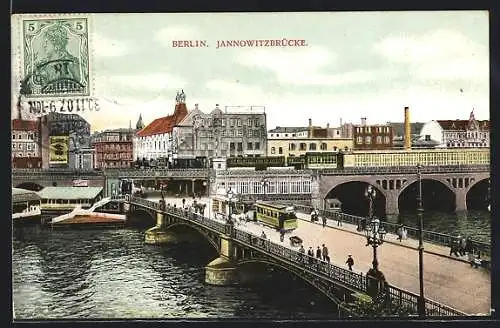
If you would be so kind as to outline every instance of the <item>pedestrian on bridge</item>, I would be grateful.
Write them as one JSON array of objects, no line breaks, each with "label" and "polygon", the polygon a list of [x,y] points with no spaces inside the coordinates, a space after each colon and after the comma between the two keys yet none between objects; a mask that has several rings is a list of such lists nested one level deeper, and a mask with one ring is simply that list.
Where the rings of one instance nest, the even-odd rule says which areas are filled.
[{"label": "pedestrian on bridge", "polygon": [[326,216],[323,215],[322,218],[322,224],[323,228],[325,228],[327,223],[327,219]]},{"label": "pedestrian on bridge", "polygon": [[185,206],[186,200],[184,197],[182,200],[182,203],[183,207],[182,205],[183,209]]},{"label": "pedestrian on bridge", "polygon": [[404,225],[402,224],[400,224],[398,228],[396,233],[397,233],[398,238],[396,239],[399,240],[401,243],[403,238],[403,233]]},{"label": "pedestrian on bridge", "polygon": [[284,228],[281,228],[280,231],[280,241],[283,242],[284,242],[285,231]]},{"label": "pedestrian on bridge", "polygon": [[328,252],[328,248],[324,245],[326,244],[322,244],[322,252],[323,260],[327,262],[330,262],[330,258]]},{"label": "pedestrian on bridge", "polygon": [[339,213],[337,213],[337,226],[342,226],[342,222],[341,217]]},{"label": "pedestrian on bridge", "polygon": [[309,247],[309,249],[307,253],[308,257],[308,263],[311,264],[313,263],[314,255],[314,251],[312,247]]},{"label": "pedestrian on bridge", "polygon": [[305,250],[302,244],[299,249],[299,262],[304,263],[304,258]]},{"label": "pedestrian on bridge", "polygon": [[347,258],[346,263],[348,266],[350,271],[353,271],[352,268],[354,264],[354,261],[351,254],[348,254],[348,260]]},{"label": "pedestrian on bridge", "polygon": [[316,258],[321,260],[322,258],[322,252],[319,246],[317,246],[316,254]]}]

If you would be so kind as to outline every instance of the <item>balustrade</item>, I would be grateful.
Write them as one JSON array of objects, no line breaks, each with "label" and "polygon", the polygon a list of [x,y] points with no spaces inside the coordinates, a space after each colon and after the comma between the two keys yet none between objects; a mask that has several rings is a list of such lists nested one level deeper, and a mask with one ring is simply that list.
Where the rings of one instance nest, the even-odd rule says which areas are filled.
[{"label": "balustrade", "polygon": [[[167,214],[174,215],[184,220],[190,221],[218,232],[227,234],[236,241],[250,248],[258,250],[263,254],[277,258],[286,264],[298,267],[322,278],[342,284],[347,287],[359,291],[366,292],[368,284],[368,277],[323,261],[310,257],[305,254],[262,238],[258,236],[239,229],[232,225],[220,222],[180,208],[168,207],[162,211]],[[406,291],[393,286],[387,285],[386,290],[391,306],[396,305],[403,306],[411,314],[417,312],[417,305],[418,295]],[[449,316],[464,315],[464,313],[456,310],[434,301],[426,299],[426,307],[428,316]],[[131,196],[115,196],[112,199],[129,201],[132,204],[143,206],[158,211],[160,208],[158,202],[148,200]],[[349,219],[354,216],[345,216]]]}]

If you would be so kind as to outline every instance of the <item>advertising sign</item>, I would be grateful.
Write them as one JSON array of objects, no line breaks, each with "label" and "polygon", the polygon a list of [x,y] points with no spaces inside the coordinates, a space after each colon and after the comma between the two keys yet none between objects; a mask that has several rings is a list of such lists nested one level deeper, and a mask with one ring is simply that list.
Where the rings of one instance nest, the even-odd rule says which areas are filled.
[{"label": "advertising sign", "polygon": [[50,136],[50,143],[49,164],[68,164],[68,154],[69,136]]}]

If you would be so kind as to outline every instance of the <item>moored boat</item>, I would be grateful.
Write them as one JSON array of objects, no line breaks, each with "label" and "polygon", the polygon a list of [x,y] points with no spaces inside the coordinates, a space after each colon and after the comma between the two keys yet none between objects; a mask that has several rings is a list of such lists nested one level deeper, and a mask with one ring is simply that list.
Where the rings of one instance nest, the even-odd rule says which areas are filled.
[{"label": "moored boat", "polygon": [[50,225],[53,228],[102,228],[123,227],[126,223],[126,216],[124,215],[107,213],[95,212],[79,208],[75,208],[72,212],[56,217],[51,220]]}]

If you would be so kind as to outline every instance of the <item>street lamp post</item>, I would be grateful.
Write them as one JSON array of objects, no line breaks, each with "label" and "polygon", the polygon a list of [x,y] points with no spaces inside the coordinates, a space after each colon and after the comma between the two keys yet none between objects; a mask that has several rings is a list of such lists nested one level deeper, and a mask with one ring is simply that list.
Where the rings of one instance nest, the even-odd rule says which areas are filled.
[{"label": "street lamp post", "polygon": [[423,271],[423,253],[424,249],[423,242],[423,202],[421,170],[422,167],[419,163],[417,166],[418,187],[417,204],[417,211],[419,222],[419,248],[418,246],[419,254],[419,280],[420,294],[418,300],[418,312],[419,316],[423,317],[426,315],[425,302],[424,292]]},{"label": "street lamp post", "polygon": [[267,199],[267,195],[266,193],[269,182],[267,178],[265,177],[261,180],[261,184],[263,189],[264,196],[263,197],[265,201]]},{"label": "street lamp post", "polygon": [[234,194],[234,193],[230,187],[227,192],[227,196],[229,201],[228,202],[229,209],[228,210],[228,215],[227,220],[230,224],[231,223],[232,207],[232,201]]},{"label": "street lamp post", "polygon": [[365,191],[365,197],[367,197],[369,201],[369,211],[368,215],[370,220],[370,222],[365,232],[367,240],[366,246],[373,246],[373,259],[372,263],[373,267],[366,274],[375,280],[369,288],[369,293],[373,297],[379,294],[381,288],[380,284],[386,281],[383,273],[378,269],[377,247],[383,244],[386,232],[379,219],[373,216],[374,208],[374,200],[377,194],[375,189],[371,186],[367,186],[369,187]]}]

